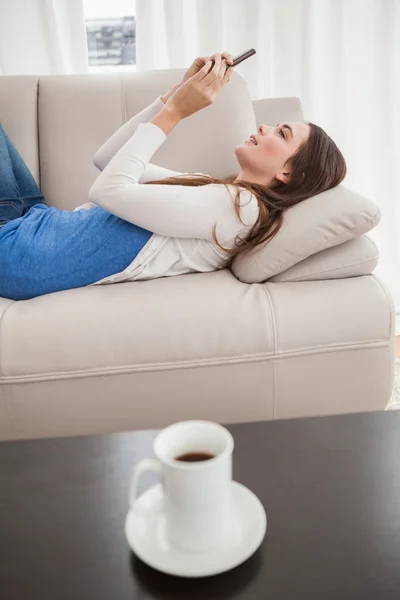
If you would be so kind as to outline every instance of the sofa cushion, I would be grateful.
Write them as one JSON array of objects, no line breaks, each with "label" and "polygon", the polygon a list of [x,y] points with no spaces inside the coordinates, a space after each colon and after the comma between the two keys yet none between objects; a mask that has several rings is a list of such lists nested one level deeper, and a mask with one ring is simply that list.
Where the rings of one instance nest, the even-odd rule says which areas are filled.
[{"label": "sofa cushion", "polygon": [[365,234],[356,238],[314,254],[294,265],[285,271],[276,275],[268,280],[275,283],[282,282],[309,281],[336,279],[341,279],[351,277],[357,277],[371,274],[377,266],[379,255],[377,247],[371,238]]},{"label": "sofa cushion", "polygon": [[261,282],[287,270],[310,256],[358,237],[374,228],[380,221],[381,215],[379,207],[369,199],[341,185],[311,197],[286,211],[281,229],[273,239],[261,245],[246,256],[245,253],[239,254],[232,263],[231,270],[238,279],[247,283]]}]

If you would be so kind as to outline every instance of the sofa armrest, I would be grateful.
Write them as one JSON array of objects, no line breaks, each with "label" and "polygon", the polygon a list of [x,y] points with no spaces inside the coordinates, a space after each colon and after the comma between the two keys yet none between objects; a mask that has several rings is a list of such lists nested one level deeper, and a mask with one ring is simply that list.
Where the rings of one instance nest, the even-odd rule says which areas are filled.
[{"label": "sofa armrest", "polygon": [[296,97],[277,97],[273,98],[264,98],[256,100],[253,100],[253,108],[257,124],[265,123],[274,126],[278,123],[288,120],[289,121],[303,121],[304,119],[303,109],[300,98]]}]

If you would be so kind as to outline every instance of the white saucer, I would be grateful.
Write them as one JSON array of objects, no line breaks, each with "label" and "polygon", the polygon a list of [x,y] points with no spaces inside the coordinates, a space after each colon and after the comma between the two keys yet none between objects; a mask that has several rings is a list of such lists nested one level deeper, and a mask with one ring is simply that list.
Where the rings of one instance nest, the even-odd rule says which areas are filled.
[{"label": "white saucer", "polygon": [[[156,569],[168,574],[186,577],[201,577],[215,575],[229,570],[237,566],[249,558],[260,545],[266,533],[267,523],[266,513],[261,503],[255,494],[242,484],[232,481],[233,521],[229,536],[221,545],[214,549],[206,552],[185,552],[170,545],[165,532],[165,515],[161,512],[148,517],[139,515],[130,510],[127,515],[125,523],[125,534],[129,545],[133,552],[144,562]],[[163,494],[162,484],[158,483],[140,496],[137,501],[137,506],[149,509],[153,505],[161,501]]]}]

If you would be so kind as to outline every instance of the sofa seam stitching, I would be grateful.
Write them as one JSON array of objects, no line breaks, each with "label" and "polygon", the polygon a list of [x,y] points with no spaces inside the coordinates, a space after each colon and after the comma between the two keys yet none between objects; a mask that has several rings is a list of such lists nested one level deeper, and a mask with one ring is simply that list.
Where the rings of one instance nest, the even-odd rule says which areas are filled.
[{"label": "sofa seam stitching", "polygon": [[16,301],[10,299],[10,303],[5,309],[2,313],[0,319],[0,377],[4,376],[3,375],[2,364],[2,349],[4,346],[2,342],[3,324],[4,318],[6,313],[10,307],[14,305]]},{"label": "sofa seam stitching", "polygon": [[[271,354],[269,356],[261,355],[257,357],[258,361],[271,360],[300,359],[306,356],[314,354],[322,354],[339,353],[344,351],[373,349],[387,347],[387,340],[379,339],[368,342],[352,343],[336,348],[332,345],[327,347],[321,346],[308,347],[307,351],[294,353],[286,352]],[[79,372],[75,378],[90,376],[99,377],[113,375],[148,372],[150,369],[142,369],[139,371],[131,371],[127,373],[122,371],[106,371],[89,373],[87,372]],[[232,361],[228,363],[208,363],[178,366],[178,369],[222,366],[235,364],[239,361]],[[45,375],[54,375],[54,373],[40,373],[38,378],[34,375],[35,379],[30,378],[28,381],[18,381],[15,383],[29,383],[43,381]],[[72,379],[71,372],[67,373],[62,373],[60,377],[53,377],[47,380],[53,381],[60,379]],[[0,385],[8,385],[9,383],[4,379],[0,381]],[[157,365],[151,365],[151,367],[163,367],[162,362]],[[26,376],[19,376],[19,380]],[[250,355],[242,355],[242,357]]]},{"label": "sofa seam stitching", "polygon": [[[392,298],[389,298],[389,297],[381,283],[378,278],[378,277],[371,273],[370,277],[374,277],[373,278],[379,286],[379,287],[383,294],[387,302],[386,304],[389,308],[392,302]],[[388,309],[389,319],[389,326],[388,339],[390,339],[390,332],[392,329],[392,313],[390,309]]]},{"label": "sofa seam stitching", "polygon": [[[389,308],[391,304],[391,300],[378,277],[372,274],[370,276],[374,279],[379,286],[387,302],[386,304]],[[388,389],[387,397],[390,403],[391,388],[390,390],[390,380],[394,378],[395,372],[395,365],[391,365],[389,360],[389,371],[392,375],[392,377],[388,378]],[[388,340],[390,340],[390,332],[392,329],[392,313],[390,309],[388,309],[389,319],[389,325]],[[390,359],[390,349],[387,349],[388,355]]]},{"label": "sofa seam stitching", "polygon": [[[270,308],[272,318],[273,332],[273,349],[274,357],[277,353],[277,332],[275,314],[274,308],[271,296],[265,284],[260,284],[267,298]],[[275,361],[272,361],[272,378],[273,406],[272,417],[275,421],[276,403],[276,386],[275,365]]]},{"label": "sofa seam stitching", "polygon": [[[21,435],[16,425],[11,409],[11,405],[10,398],[7,392],[7,386],[2,389],[5,409],[8,416],[9,422],[14,433],[19,439]],[[0,319],[0,378],[4,377],[3,376],[2,361],[2,348],[5,346],[2,342],[3,327],[4,317],[9,308],[17,302],[11,300],[9,305],[5,309],[2,313]]]}]

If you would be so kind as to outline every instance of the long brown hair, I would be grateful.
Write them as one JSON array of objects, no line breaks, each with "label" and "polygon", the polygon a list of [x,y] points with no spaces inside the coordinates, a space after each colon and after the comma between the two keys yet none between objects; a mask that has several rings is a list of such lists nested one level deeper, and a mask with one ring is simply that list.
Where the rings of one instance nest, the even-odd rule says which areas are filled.
[{"label": "long brown hair", "polygon": [[286,164],[291,168],[291,175],[288,183],[283,183],[276,179],[272,185],[268,186],[239,180],[235,182],[236,175],[221,179],[205,175],[182,175],[155,181],[149,181],[144,184],[162,184],[192,186],[199,186],[211,184],[233,184],[237,189],[234,204],[235,211],[240,221],[244,224],[240,216],[240,190],[246,189],[256,196],[259,207],[259,215],[251,230],[247,232],[245,240],[236,235],[234,247],[228,249],[221,246],[216,237],[216,223],[212,229],[212,235],[217,245],[230,256],[224,267],[231,265],[236,255],[242,252],[248,252],[262,243],[270,241],[279,231],[283,223],[283,215],[284,211],[304,200],[336,186],[341,183],[345,176],[347,169],[344,157],[334,142],[321,127],[310,122],[306,122],[310,127],[309,137],[300,146],[296,153],[289,158]]}]

